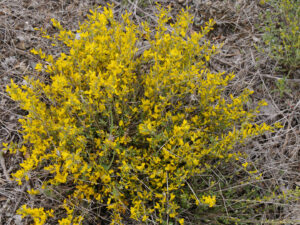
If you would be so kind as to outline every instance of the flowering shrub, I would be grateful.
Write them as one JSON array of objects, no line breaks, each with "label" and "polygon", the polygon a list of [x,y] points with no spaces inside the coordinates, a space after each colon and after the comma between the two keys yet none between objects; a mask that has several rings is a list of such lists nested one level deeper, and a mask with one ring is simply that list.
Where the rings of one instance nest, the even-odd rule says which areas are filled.
[{"label": "flowering shrub", "polygon": [[[50,80],[43,82],[36,78],[26,77],[27,85],[18,86],[13,81],[7,89],[12,99],[19,102],[22,109],[29,112],[21,121],[23,139],[22,143],[12,144],[8,149],[13,153],[22,152],[25,160],[20,164],[20,169],[13,174],[14,179],[21,185],[24,180],[33,179],[34,172],[43,182],[38,190],[28,190],[29,194],[52,196],[63,203],[52,211],[46,211],[42,208],[30,208],[25,205],[17,211],[23,216],[32,216],[35,224],[40,224],[49,218],[57,224],[80,224],[91,215],[100,220],[109,220],[111,224],[123,224],[125,218],[130,218],[141,223],[154,224],[175,223],[184,224],[183,210],[198,206],[203,210],[223,206],[218,192],[198,188],[202,180],[201,175],[209,172],[220,165],[226,165],[240,155],[230,152],[236,144],[273,129],[267,124],[253,124],[258,108],[246,111],[244,106],[252,92],[246,89],[241,95],[227,97],[224,91],[229,81],[234,78],[234,74],[214,73],[207,68],[207,63],[212,55],[216,53],[216,47],[202,38],[212,29],[214,22],[210,20],[200,33],[188,33],[192,18],[185,10],[179,14],[176,22],[169,24],[168,10],[160,8],[158,16],[158,24],[154,33],[145,22],[140,29],[129,18],[129,14],[122,15],[122,22],[115,21],[111,8],[104,8],[102,14],[92,10],[87,20],[80,27],[76,34],[66,30],[55,19],[52,24],[59,29],[59,34],[53,37],[45,36],[57,44],[61,43],[68,49],[57,58],[33,48],[32,53],[40,56],[43,62],[36,65],[36,71],[49,73]],[[146,46],[143,52],[137,47],[146,39]],[[91,205],[99,210],[96,216],[92,214]],[[260,102],[258,107],[265,103]]]}]

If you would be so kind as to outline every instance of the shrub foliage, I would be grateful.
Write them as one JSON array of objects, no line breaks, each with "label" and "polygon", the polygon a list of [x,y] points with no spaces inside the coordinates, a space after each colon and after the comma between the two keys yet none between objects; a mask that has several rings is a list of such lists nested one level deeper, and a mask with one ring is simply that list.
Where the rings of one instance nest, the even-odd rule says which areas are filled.
[{"label": "shrub foliage", "polygon": [[[11,144],[8,149],[14,154],[21,152],[24,156],[24,160],[20,165],[20,169],[12,175],[21,185],[24,180],[34,179],[43,182],[27,192],[32,195],[51,196],[62,203],[59,207],[38,208],[43,204],[37,202],[35,209],[24,204],[17,212],[24,216],[32,216],[34,224],[44,224],[46,220],[61,224],[80,224],[91,215],[104,221],[109,220],[111,224],[123,224],[126,218],[130,218],[141,223],[164,224],[184,223],[185,210],[197,208],[204,212],[215,207],[223,207],[220,193],[209,188],[212,183],[202,190],[203,174],[211,173],[212,169],[221,165],[226,167],[239,156],[231,151],[236,144],[242,143],[249,138],[273,129],[265,124],[254,124],[254,118],[259,109],[245,110],[245,106],[252,91],[246,90],[238,96],[226,96],[225,89],[235,75],[211,72],[207,66],[211,56],[217,52],[216,47],[203,38],[213,27],[214,21],[207,22],[200,32],[190,32],[189,28],[193,18],[185,11],[180,12],[175,23],[170,23],[167,10],[160,8],[157,26],[153,32],[145,22],[140,28],[129,19],[129,14],[123,15],[121,23],[114,19],[112,8],[103,8],[102,14],[94,10],[76,33],[66,30],[55,19],[52,24],[59,29],[59,34],[52,37],[45,34],[46,38],[54,40],[54,44],[61,44],[66,51],[56,58],[34,48],[31,52],[38,55],[44,60],[35,67],[38,72],[49,74],[49,79],[43,82],[37,77],[26,77],[27,84],[19,86],[12,81],[7,90],[13,100],[20,102],[20,107],[29,113],[20,121],[22,128],[23,142]],[[95,216],[92,208],[101,208]],[[144,43],[144,47],[137,47]],[[261,102],[258,107],[265,103]]]}]

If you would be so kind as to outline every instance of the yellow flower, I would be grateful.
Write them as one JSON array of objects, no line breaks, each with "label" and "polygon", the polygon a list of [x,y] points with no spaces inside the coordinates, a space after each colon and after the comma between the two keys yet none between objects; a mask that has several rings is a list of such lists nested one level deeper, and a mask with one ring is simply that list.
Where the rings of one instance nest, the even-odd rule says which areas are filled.
[{"label": "yellow flower", "polygon": [[247,168],[248,164],[248,162],[246,162],[241,165],[245,168]]},{"label": "yellow flower", "polygon": [[184,225],[184,218],[179,219],[178,221],[180,225]]},{"label": "yellow flower", "polygon": [[35,70],[40,71],[38,72],[42,71],[43,67],[44,66],[40,63],[37,63],[35,67]]},{"label": "yellow flower", "polygon": [[140,170],[140,171],[144,169],[145,165],[145,163],[143,163],[139,166],[136,166],[137,169]]},{"label": "yellow flower", "polygon": [[213,207],[216,203],[216,196],[203,196],[201,200],[203,202],[201,203],[207,204],[210,206],[208,207]]},{"label": "yellow flower", "polygon": [[27,190],[27,192],[31,195],[36,195],[40,193],[39,190],[31,189]]}]

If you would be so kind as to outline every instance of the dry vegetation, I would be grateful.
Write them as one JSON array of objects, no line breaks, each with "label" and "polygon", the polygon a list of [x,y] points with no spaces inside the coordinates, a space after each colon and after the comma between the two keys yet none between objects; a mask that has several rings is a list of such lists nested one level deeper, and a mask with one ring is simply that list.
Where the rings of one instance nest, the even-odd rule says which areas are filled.
[{"label": "dry vegetation", "polygon": [[[75,31],[79,21],[83,21],[89,10],[99,5],[104,5],[108,2],[115,4],[115,12],[118,17],[126,10],[132,13],[132,18],[137,24],[147,20],[154,28],[157,22],[153,15],[156,11],[155,3],[159,3],[164,6],[171,5],[173,17],[184,7],[189,6],[191,12],[194,16],[194,25],[190,32],[197,31],[210,18],[214,18],[216,25],[208,38],[215,44],[224,44],[219,54],[211,61],[210,66],[213,71],[221,71],[234,72],[236,76],[227,91],[231,93],[240,93],[245,87],[254,90],[252,97],[253,104],[264,98],[269,104],[262,109],[259,119],[268,123],[281,122],[284,126],[275,133],[258,138],[254,140],[246,146],[242,146],[239,150],[245,151],[251,160],[259,163],[259,171],[263,173],[266,188],[276,185],[283,191],[300,187],[300,69],[293,71],[280,87],[278,81],[287,74],[275,70],[277,62],[257,50],[254,45],[262,44],[262,35],[255,26],[260,23],[258,16],[268,10],[268,5],[261,5],[258,0],[176,0],[172,1],[164,0],[115,0],[109,1],[93,0],[1,0],[0,5],[0,144],[6,142],[17,141],[21,139],[17,131],[19,127],[17,120],[27,113],[19,109],[17,104],[12,101],[4,89],[12,79],[17,83],[22,84],[24,75],[34,74],[33,68],[39,60],[29,52],[31,48],[42,48],[46,52],[54,54],[60,50],[53,47],[33,29],[37,27],[47,29],[50,34],[56,32],[50,23],[51,18],[57,19],[65,27]],[[26,190],[34,184],[29,181],[21,186],[10,180],[10,173],[16,171],[18,165],[22,160],[21,155],[15,156],[0,152],[0,224],[27,224],[20,221],[20,216],[15,216],[15,211],[23,204],[30,205],[33,199],[27,195]],[[300,200],[293,205],[284,205],[276,218],[296,221],[300,221]],[[289,224],[297,224],[293,222]]]}]

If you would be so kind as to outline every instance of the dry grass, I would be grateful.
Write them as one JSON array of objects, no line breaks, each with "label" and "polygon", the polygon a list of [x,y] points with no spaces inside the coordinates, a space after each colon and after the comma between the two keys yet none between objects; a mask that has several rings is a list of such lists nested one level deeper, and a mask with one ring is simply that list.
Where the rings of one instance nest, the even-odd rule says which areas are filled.
[{"label": "dry grass", "polygon": [[[113,0],[109,1],[85,0],[59,0],[1,0],[0,5],[0,147],[3,142],[19,141],[22,137],[16,132],[20,128],[17,120],[27,113],[18,108],[18,105],[11,100],[5,91],[5,87],[12,79],[18,83],[22,83],[24,75],[36,76],[33,69],[38,60],[28,52],[32,48],[40,48],[53,53],[58,52],[33,29],[34,27],[45,28],[51,33],[55,32],[50,23],[50,18],[56,18],[64,26],[72,30],[76,30],[79,21],[83,21],[87,12],[96,5],[103,5],[107,2],[115,3],[115,12],[118,17],[126,10],[132,12],[132,18],[138,23],[149,21],[154,27],[156,23],[155,14],[155,2],[172,7],[172,13],[174,17],[182,7],[190,6],[190,10],[194,16],[194,26],[190,32],[199,30],[201,25],[210,18],[214,18],[216,22],[215,29],[210,35],[210,40],[215,43],[225,43],[220,54],[214,57],[210,65],[213,70],[220,71],[234,72],[237,76],[228,91],[232,93],[238,93],[246,87],[255,91],[252,99],[254,104],[261,99],[265,99],[270,104],[264,108],[258,118],[262,121],[266,121],[270,124],[279,121],[285,126],[273,134],[256,139],[241,149],[249,154],[249,160],[259,162],[259,169],[268,180],[267,185],[277,185],[283,190],[293,189],[300,184],[300,71],[296,71],[287,82],[287,87],[292,91],[286,92],[281,96],[276,91],[276,81],[285,75],[274,70],[276,63],[257,51],[254,45],[261,43],[261,35],[254,26],[258,23],[258,14],[264,12],[267,6],[260,6],[257,0],[217,0],[213,1],[199,0],[178,0],[174,1],[162,0]],[[29,205],[34,201],[26,195],[27,188],[35,184],[30,181],[20,186],[10,180],[9,174],[15,170],[22,159],[19,155],[13,157],[7,153],[0,154],[0,224],[25,224],[20,222],[20,217],[15,216],[15,211],[20,205],[25,203]],[[278,219],[300,220],[300,200],[297,204],[284,206]],[[55,204],[55,199],[48,199],[50,204]]]}]

